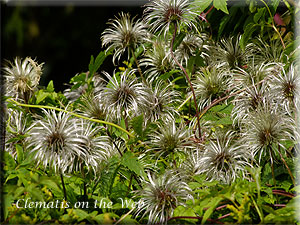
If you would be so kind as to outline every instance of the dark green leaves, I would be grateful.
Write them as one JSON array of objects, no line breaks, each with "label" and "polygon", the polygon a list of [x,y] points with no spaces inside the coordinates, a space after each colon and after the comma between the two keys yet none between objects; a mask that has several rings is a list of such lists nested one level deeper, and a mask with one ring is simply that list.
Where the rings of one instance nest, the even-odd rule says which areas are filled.
[{"label": "dark green leaves", "polygon": [[144,169],[142,165],[138,160],[138,159],[133,153],[128,151],[128,152],[125,153],[122,158],[121,164],[126,167],[133,172],[138,175],[144,177],[146,177],[146,175],[144,171]]},{"label": "dark green leaves", "polygon": [[212,0],[198,0],[193,3],[199,8],[197,9],[201,12],[202,12],[214,1]]},{"label": "dark green leaves", "polygon": [[218,10],[220,9],[222,11],[227,14],[229,14],[227,7],[227,0],[214,0],[213,3],[214,7]]},{"label": "dark green leaves", "polygon": [[112,52],[111,51],[105,52],[106,51],[101,51],[98,55],[94,61],[94,58],[92,54],[89,65],[89,77],[92,77],[94,74],[100,67],[104,61],[107,56],[112,54]]}]

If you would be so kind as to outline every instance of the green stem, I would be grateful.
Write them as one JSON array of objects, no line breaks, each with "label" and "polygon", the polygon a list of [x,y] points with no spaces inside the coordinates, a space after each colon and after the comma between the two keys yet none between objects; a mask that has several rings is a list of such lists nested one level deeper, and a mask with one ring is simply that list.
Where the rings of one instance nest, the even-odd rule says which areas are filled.
[{"label": "green stem", "polygon": [[255,207],[259,215],[261,222],[262,225],[264,220],[263,215],[257,204],[251,195],[250,194],[251,200],[252,200]]},{"label": "green stem", "polygon": [[266,7],[271,18],[272,26],[272,27],[278,35],[280,39],[284,49],[285,49],[285,45],[281,35],[277,28],[276,27],[274,23],[274,20],[271,12],[268,6],[265,2],[264,0],[260,0],[265,6]]},{"label": "green stem", "polygon": [[188,102],[189,102],[189,100],[193,97],[192,93],[181,105],[176,109],[179,110]]},{"label": "green stem", "polygon": [[129,132],[125,129],[121,127],[120,126],[113,123],[101,120],[91,118],[80,115],[73,112],[68,111],[66,110],[51,106],[38,105],[24,104],[16,101],[12,99],[8,99],[8,103],[9,102],[13,103],[19,106],[27,107],[32,108],[48,109],[52,109],[52,110],[64,112],[74,116],[80,118],[94,122],[99,123],[106,124],[114,127],[124,132],[129,135],[129,136],[134,138],[134,135]]},{"label": "green stem", "polygon": [[60,174],[61,181],[63,189],[63,190],[65,201],[67,201],[67,195],[65,186],[63,176],[61,172]]},{"label": "green stem", "polygon": [[138,71],[143,81],[144,82],[145,82],[145,78],[143,76],[142,71],[140,67],[137,59],[134,52],[133,48],[129,48],[131,49],[131,52],[133,56],[135,62],[138,69]]}]

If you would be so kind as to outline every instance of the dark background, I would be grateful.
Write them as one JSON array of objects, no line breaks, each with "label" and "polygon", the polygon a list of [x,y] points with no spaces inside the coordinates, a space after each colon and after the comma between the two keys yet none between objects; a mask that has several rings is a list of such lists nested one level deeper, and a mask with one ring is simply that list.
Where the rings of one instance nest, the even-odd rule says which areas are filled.
[{"label": "dark background", "polygon": [[[95,58],[102,50],[100,37],[104,29],[108,27],[107,23],[109,19],[115,18],[121,11],[130,13],[132,17],[142,18],[144,6],[149,0],[53,0],[5,0],[9,3],[0,2],[1,10],[1,63],[5,59],[12,61],[17,56],[24,58],[27,56],[34,58],[40,63],[45,62],[43,69],[44,72],[40,82],[41,86],[46,86],[50,80],[54,80],[54,86],[56,91],[61,91],[68,87],[64,84],[69,82],[71,77],[78,73],[88,71],[88,65],[92,54]],[[248,8],[243,1],[228,1],[228,7],[231,8],[232,3],[240,9],[235,16],[231,15],[230,20],[224,28],[222,35],[227,36],[233,33],[238,34],[243,33],[243,25],[247,18],[251,18]],[[212,29],[213,37],[217,36],[220,23],[227,15],[221,11],[213,9],[208,15],[207,18]],[[109,56],[100,69],[112,73],[116,67],[112,64],[112,56]],[[281,14],[287,10],[283,2],[277,10]],[[238,26],[235,26],[238,21],[241,21]]]},{"label": "dark background", "polygon": [[[54,81],[54,86],[56,91],[61,91],[68,87],[64,84],[69,82],[71,77],[78,73],[87,71],[91,55],[97,56],[102,49],[100,37],[103,30],[109,26],[106,23],[121,11],[128,12],[133,16],[142,17],[144,1],[141,1],[134,4],[118,6],[108,6],[107,1],[105,6],[98,5],[82,6],[68,4],[60,6],[27,6],[9,6],[3,3],[1,5],[1,56],[2,64],[4,59],[12,61],[17,56],[24,58],[28,56],[36,59],[38,63],[45,62],[43,69],[44,72],[41,78],[40,84],[45,87],[51,79]],[[100,69],[111,72],[115,69],[111,61],[111,57],[110,55]]]}]

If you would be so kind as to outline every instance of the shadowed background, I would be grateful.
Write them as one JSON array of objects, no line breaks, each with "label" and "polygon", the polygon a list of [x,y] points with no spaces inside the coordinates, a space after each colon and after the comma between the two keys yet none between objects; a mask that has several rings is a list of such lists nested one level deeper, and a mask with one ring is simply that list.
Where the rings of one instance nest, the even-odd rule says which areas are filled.
[{"label": "shadowed background", "polygon": [[[133,16],[141,17],[143,11],[142,7],[146,1],[128,1],[123,2],[112,0],[110,1],[75,1],[76,5],[61,1],[37,1],[27,1],[22,5],[11,3],[1,5],[1,20],[2,40],[1,47],[2,63],[4,59],[12,61],[17,56],[24,58],[27,56],[37,59],[38,63],[45,62],[44,67],[44,72],[40,82],[41,85],[46,86],[50,80],[53,80],[56,91],[61,91],[68,87],[64,84],[69,82],[71,77],[80,72],[87,71],[91,55],[97,56],[102,49],[100,37],[104,29],[108,27],[107,22],[121,11],[128,12]],[[110,56],[101,67],[101,69],[111,73],[114,69]],[[85,3],[84,6],[79,3]]]}]

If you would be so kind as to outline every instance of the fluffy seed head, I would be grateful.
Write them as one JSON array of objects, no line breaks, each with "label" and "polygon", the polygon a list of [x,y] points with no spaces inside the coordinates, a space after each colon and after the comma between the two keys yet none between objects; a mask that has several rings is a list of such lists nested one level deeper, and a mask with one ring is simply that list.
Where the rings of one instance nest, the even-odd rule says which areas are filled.
[{"label": "fluffy seed head", "polygon": [[257,108],[255,112],[251,112],[248,117],[244,120],[243,125],[244,128],[242,132],[243,136],[243,142],[248,144],[245,146],[254,156],[258,154],[260,163],[262,156],[268,155],[270,158],[272,164],[276,157],[276,152],[279,145],[281,148],[285,148],[282,143],[293,138],[293,132],[295,124],[292,118],[288,116],[283,112],[278,109],[275,109],[268,104],[263,104]]},{"label": "fluffy seed head", "polygon": [[224,66],[229,69],[239,68],[240,67],[246,64],[249,58],[253,52],[254,50],[252,44],[248,44],[243,51],[239,44],[241,37],[241,36],[236,37],[236,38],[232,36],[226,39],[221,39],[221,41],[214,46],[210,48],[212,52],[211,53],[211,60],[214,65],[220,65]]},{"label": "fluffy seed head", "polygon": [[298,67],[292,64],[289,68],[287,73],[284,69],[281,73],[276,74],[270,78],[270,94],[274,100],[275,98],[276,100],[276,104],[279,104],[283,106],[287,113],[291,113],[292,111],[298,104],[300,96],[300,77],[298,71]]},{"label": "fluffy seed head", "polygon": [[20,99],[27,102],[36,88],[39,83],[40,77],[42,73],[42,67],[43,63],[39,64],[35,61],[30,58],[31,57],[27,57],[23,60],[17,57],[16,56],[14,63],[8,61],[9,65],[3,68],[4,72],[4,76],[6,79],[6,95],[11,96],[17,99]]},{"label": "fluffy seed head", "polygon": [[179,94],[176,90],[172,90],[171,84],[167,85],[164,84],[163,81],[158,81],[152,89],[152,83],[149,84],[149,88],[147,90],[147,95],[145,96],[145,100],[146,102],[142,105],[145,106],[141,108],[142,112],[145,114],[145,118],[149,119],[151,121],[157,121],[158,119],[162,119],[167,118],[167,120],[174,119],[174,115],[178,113],[174,107],[174,104],[178,103],[179,99]]},{"label": "fluffy seed head", "polygon": [[145,5],[146,9],[144,11],[144,18],[146,22],[150,24],[150,28],[154,33],[158,32],[159,34],[163,33],[165,37],[169,29],[171,24],[177,24],[178,28],[181,24],[185,24],[187,26],[194,26],[193,22],[197,14],[196,9],[191,1],[187,0],[154,0]]},{"label": "fluffy seed head", "polygon": [[8,112],[8,118],[7,122],[6,135],[5,150],[8,151],[15,159],[17,156],[16,147],[16,143],[22,146],[24,150],[26,150],[28,145],[26,138],[28,134],[29,129],[28,122],[28,117],[21,111],[13,110],[9,109]]},{"label": "fluffy seed head", "polygon": [[116,58],[119,60],[122,54],[127,50],[128,52],[128,58],[129,56],[129,52],[134,49],[146,39],[148,34],[145,24],[141,20],[134,21],[134,17],[132,20],[129,15],[122,12],[119,16],[114,19],[109,21],[108,24],[111,26],[103,31],[101,38],[103,47],[108,45],[107,51],[114,50],[113,61],[114,63]]},{"label": "fluffy seed head", "polygon": [[77,121],[68,114],[60,111],[57,115],[54,110],[48,111],[44,110],[45,117],[38,120],[33,124],[32,128],[29,132],[30,147],[33,147],[32,152],[35,152],[35,158],[39,164],[43,164],[43,166],[53,168],[55,172],[68,173],[72,172],[74,168],[74,163],[77,158],[84,160],[87,154],[86,150],[81,146],[84,146],[86,141],[84,137],[77,134],[81,132],[82,127],[78,125]]},{"label": "fluffy seed head", "polygon": [[136,114],[138,111],[139,105],[143,102],[145,102],[144,97],[146,95],[145,88],[142,83],[138,83],[137,79],[134,74],[134,70],[130,71],[126,70],[118,76],[119,75],[115,74],[111,77],[108,73],[104,72],[104,74],[108,79],[109,81],[106,87],[101,94],[101,98],[102,98],[105,105],[107,106],[108,112],[112,114],[115,118],[119,119],[123,116],[130,116]]},{"label": "fluffy seed head", "polygon": [[230,183],[234,181],[241,173],[244,177],[245,171],[245,166],[252,166],[249,162],[252,157],[250,153],[241,147],[237,144],[233,142],[234,136],[233,132],[230,131],[225,134],[214,134],[210,141],[204,146],[205,151],[204,152],[201,159],[199,160],[198,169],[197,173],[201,174],[202,173],[206,174],[208,179],[213,180],[219,180],[225,183]]},{"label": "fluffy seed head", "polygon": [[213,100],[222,95],[226,90],[228,82],[229,82],[227,74],[215,68],[211,68],[210,67],[202,69],[199,73],[197,73],[196,81],[193,81],[193,85],[195,90],[195,93],[198,100],[199,98],[199,103],[200,107],[205,107],[205,106],[210,104]]},{"label": "fluffy seed head", "polygon": [[201,35],[188,33],[184,38],[181,43],[178,47],[175,52],[175,56],[178,58],[181,63],[181,64],[185,63],[186,66],[188,63],[188,61],[191,56],[195,56],[197,51],[201,51],[202,52],[200,56],[205,57],[209,56],[202,50],[208,50],[208,47],[205,45],[204,44],[206,40],[207,39],[208,39],[207,35],[205,33],[201,33]]},{"label": "fluffy seed head", "polygon": [[148,69],[144,72],[147,74],[147,79],[151,82],[156,79],[156,77],[169,71],[174,68],[174,63],[171,57],[169,48],[166,42],[167,41],[162,40],[155,36],[156,40],[152,42],[152,48],[148,49],[145,54],[144,57],[139,61],[141,61],[140,65],[145,67]]},{"label": "fluffy seed head", "polygon": [[149,151],[153,152],[158,155],[158,158],[163,155],[167,155],[172,153],[175,152],[182,152],[187,148],[189,149],[194,148],[193,144],[191,140],[192,135],[191,130],[187,129],[185,125],[181,124],[177,127],[174,120],[170,120],[172,121],[167,121],[166,123],[158,125],[159,129],[153,133],[150,137],[149,145],[153,147],[147,151]]},{"label": "fluffy seed head", "polygon": [[157,223],[162,224],[166,224],[169,217],[171,217],[175,208],[180,205],[185,205],[186,200],[192,199],[191,190],[187,184],[181,180],[176,172],[169,171],[160,177],[156,178],[149,173],[148,174],[148,181],[144,180],[143,189],[136,191],[136,196],[141,196],[142,207],[137,208],[136,213],[137,217],[141,212],[145,211],[142,217],[148,215],[148,224],[155,224]]}]

